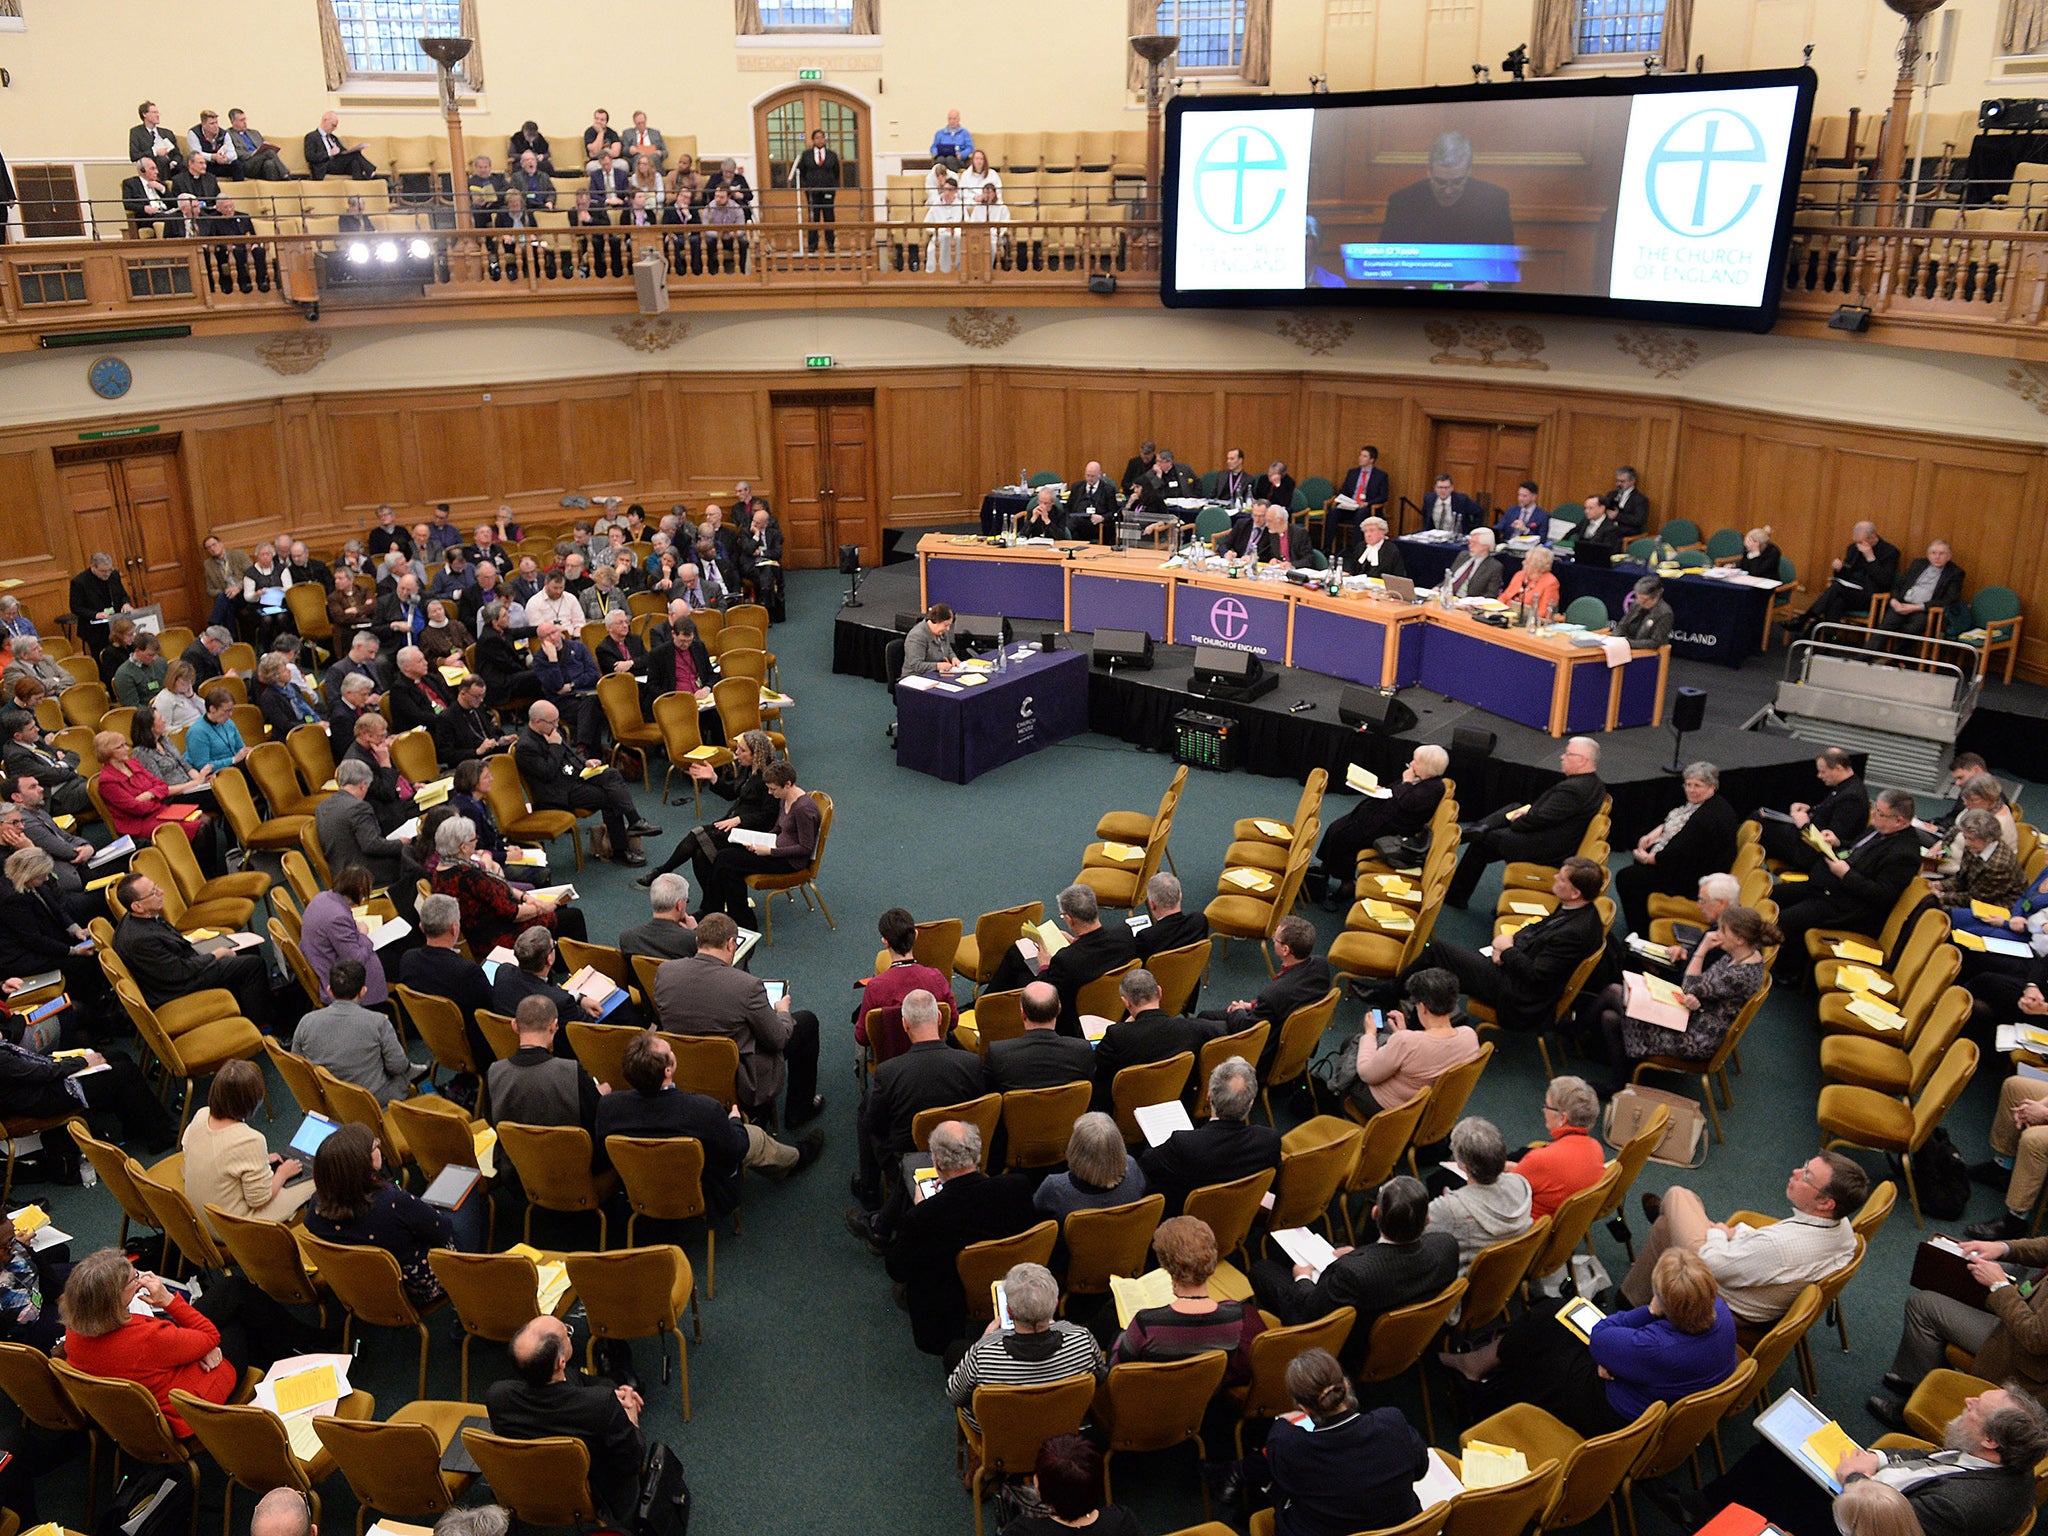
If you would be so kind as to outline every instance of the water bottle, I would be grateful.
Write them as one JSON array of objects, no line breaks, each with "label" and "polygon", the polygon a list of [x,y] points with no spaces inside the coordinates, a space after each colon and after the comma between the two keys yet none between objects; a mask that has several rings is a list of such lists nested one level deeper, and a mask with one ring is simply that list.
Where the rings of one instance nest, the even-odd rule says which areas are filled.
[{"label": "water bottle", "polygon": [[1000,612],[996,617],[997,623],[996,670],[999,675],[1008,671],[1008,647],[1004,640],[1005,622]]},{"label": "water bottle", "polygon": [[1020,469],[1020,473],[1018,479],[1018,485],[1020,489],[1029,489],[1029,472],[1027,467]]},{"label": "water bottle", "polygon": [[89,1190],[97,1187],[99,1181],[95,1166],[88,1159],[81,1161],[79,1171],[80,1183],[84,1188]]}]

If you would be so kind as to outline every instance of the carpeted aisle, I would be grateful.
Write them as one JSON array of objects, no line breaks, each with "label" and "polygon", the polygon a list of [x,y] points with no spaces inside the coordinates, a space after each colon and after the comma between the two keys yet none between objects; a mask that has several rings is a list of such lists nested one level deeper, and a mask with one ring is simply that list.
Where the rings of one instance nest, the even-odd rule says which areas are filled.
[{"label": "carpeted aisle", "polygon": [[[784,718],[801,784],[831,792],[839,807],[820,885],[838,923],[779,901],[774,946],[757,952],[755,974],[789,979],[796,1000],[824,1020],[825,1159],[784,1187],[750,1179],[740,1235],[720,1234],[717,1297],[703,1302],[705,1340],[690,1349],[694,1418],[683,1424],[675,1382],[664,1385],[651,1341],[636,1350],[650,1400],[642,1430],[678,1449],[696,1496],[695,1536],[887,1529],[908,1536],[958,1536],[973,1525],[968,1497],[953,1477],[953,1421],[936,1362],[915,1352],[881,1266],[840,1225],[855,1162],[850,980],[872,968],[877,913],[899,903],[921,917],[976,914],[1032,896],[1047,902],[1071,878],[1102,811],[1155,806],[1173,765],[1096,735],[1075,739],[961,787],[898,771],[885,731],[889,705],[881,686],[830,672],[839,578],[805,571],[791,575],[790,620],[772,633],[784,687],[797,701]],[[1717,1215],[1742,1206],[1781,1213],[1786,1175],[1811,1151],[1818,1078],[1810,1004],[1778,995],[1746,1039],[1734,1110],[1722,1112],[1731,1139],[1694,1174],[1650,1167],[1647,1188],[1683,1178]],[[1831,1332],[1814,1331],[1822,1401],[1861,1439],[1878,1433],[1859,1405],[1889,1361],[1915,1233],[1904,1199],[1845,1298],[1853,1354],[1842,1355]],[[1231,822],[1244,814],[1291,815],[1299,786],[1276,778],[1195,773],[1182,803],[1172,847],[1193,908],[1212,897]],[[1149,1532],[1168,1532],[1202,1519],[1190,1450],[1118,1459],[1115,1488]],[[1472,1103],[1516,1144],[1540,1132],[1541,1068],[1532,1042],[1504,1040]],[[106,1192],[24,1186],[17,1198],[47,1200],[80,1255],[114,1238],[120,1214]],[[355,1375],[386,1417],[412,1395],[412,1341],[370,1329]],[[645,917],[645,896],[618,867],[594,865],[577,878],[595,940]],[[1216,963],[1206,1001],[1249,995],[1266,975],[1255,948],[1237,944]],[[41,1516],[83,1525],[83,1457],[42,1480]],[[456,1396],[458,1349],[454,1318],[435,1319],[430,1392]],[[1977,1158],[1992,1096],[1988,1080],[1968,1094],[1950,1122],[1968,1157]],[[1467,913],[1446,912],[1440,932],[1482,944],[1496,884],[1489,878]],[[658,805],[659,770],[641,805],[665,830],[662,847],[694,823],[689,805]],[[323,1527],[347,1530],[354,1502],[339,1476],[324,1486]],[[507,1369],[497,1346],[473,1347],[472,1394]],[[542,1219],[536,1243],[594,1242],[594,1227]],[[1439,1371],[1431,1381],[1440,1432],[1455,1441],[1449,1389]],[[1612,1271],[1626,1259],[1604,1230],[1594,1242]],[[1749,1430],[1731,1423],[1722,1434],[1731,1455],[1749,1445]],[[1421,1415],[1411,1382],[1381,1396]],[[218,1520],[219,1478],[210,1475],[203,1522]],[[1969,1217],[1990,1217],[1997,1200],[1978,1190]],[[1646,1501],[1638,1504],[1645,1532],[1668,1529]],[[703,1285],[703,1239],[685,1241]],[[280,1146],[294,1123],[286,1112],[269,1131]],[[1357,1028],[1358,1005],[1345,1005],[1336,1028]],[[250,1498],[238,1498],[235,1530],[246,1530]],[[1342,919],[1311,911],[1325,935]],[[517,1237],[517,1221],[500,1222],[501,1241]],[[1282,1126],[1302,1111],[1283,1105]]]}]

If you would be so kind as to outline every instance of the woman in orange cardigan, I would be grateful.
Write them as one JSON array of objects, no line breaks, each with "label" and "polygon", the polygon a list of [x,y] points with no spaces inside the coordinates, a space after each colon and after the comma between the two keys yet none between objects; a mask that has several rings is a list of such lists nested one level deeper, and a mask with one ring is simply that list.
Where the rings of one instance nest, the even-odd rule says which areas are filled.
[{"label": "woman in orange cardigan", "polygon": [[1502,594],[1502,601],[1512,606],[1518,603],[1535,606],[1539,620],[1547,622],[1555,616],[1561,599],[1560,583],[1553,573],[1554,555],[1548,547],[1535,547],[1524,555],[1522,567],[1511,580]]},{"label": "woman in orange cardigan", "polygon": [[[152,1393],[178,1437],[192,1434],[169,1400],[171,1391],[180,1388],[211,1402],[226,1403],[237,1390],[241,1366],[225,1351],[236,1347],[233,1340],[224,1341],[218,1326],[151,1273],[138,1273],[122,1252],[105,1248],[86,1257],[73,1269],[60,1302],[60,1314],[66,1326],[65,1357],[69,1364],[90,1375],[136,1381]],[[138,1295],[165,1317],[131,1314],[130,1303]]]}]

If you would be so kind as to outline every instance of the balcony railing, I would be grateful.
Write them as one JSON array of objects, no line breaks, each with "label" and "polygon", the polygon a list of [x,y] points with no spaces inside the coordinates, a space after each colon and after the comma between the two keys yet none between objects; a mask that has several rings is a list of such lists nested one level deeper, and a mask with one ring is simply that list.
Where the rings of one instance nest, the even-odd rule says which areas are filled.
[{"label": "balcony railing", "polygon": [[416,311],[421,303],[493,305],[537,300],[616,310],[634,305],[636,264],[659,265],[673,303],[756,308],[784,295],[867,305],[970,303],[1003,295],[1040,302],[1061,294],[1087,298],[1090,277],[1136,278],[1124,302],[1155,302],[1159,249],[1157,223],[1054,217],[993,226],[845,221],[813,228],[779,224],[709,227],[477,230],[429,229],[359,235],[258,234],[253,236],[48,242],[0,247],[0,327],[19,335],[122,324],[189,323],[227,317],[277,315],[315,301],[336,318],[353,310]]}]

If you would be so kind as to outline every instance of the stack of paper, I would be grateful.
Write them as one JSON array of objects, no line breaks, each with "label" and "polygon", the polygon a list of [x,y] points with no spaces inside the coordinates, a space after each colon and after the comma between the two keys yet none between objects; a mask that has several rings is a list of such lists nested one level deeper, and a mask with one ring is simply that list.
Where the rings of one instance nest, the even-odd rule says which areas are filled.
[{"label": "stack of paper", "polygon": [[1091,1045],[1098,1044],[1112,1026],[1114,1021],[1095,1014],[1081,1014],[1079,1020],[1083,1034]]},{"label": "stack of paper", "polygon": [[574,884],[560,884],[552,886],[534,889],[529,894],[532,899],[551,904],[576,899],[578,893]]},{"label": "stack of paper", "polygon": [[31,1204],[9,1213],[9,1219],[14,1225],[16,1237],[27,1243],[32,1251],[39,1252],[71,1241],[71,1235],[54,1227],[45,1211],[40,1206]]},{"label": "stack of paper", "polygon": [[1306,1227],[1274,1230],[1270,1237],[1290,1256],[1296,1265],[1307,1265],[1313,1270],[1312,1279],[1319,1280],[1325,1270],[1337,1257],[1334,1248],[1325,1238]]},{"label": "stack of paper", "polygon": [[96,869],[132,854],[136,846],[133,837],[125,834],[114,839],[96,851],[87,861],[87,867]]},{"label": "stack of paper", "polygon": [[323,1450],[312,1423],[316,1417],[333,1413],[338,1401],[351,1393],[347,1372],[351,1357],[337,1354],[312,1354],[278,1362],[255,1388],[254,1403],[283,1420],[291,1451],[300,1461],[312,1461]]},{"label": "stack of paper", "polygon": [[1805,1438],[1801,1454],[1819,1469],[1828,1479],[1833,1480],[1836,1469],[1845,1457],[1859,1454],[1862,1448],[1832,1419]]},{"label": "stack of paper", "polygon": [[1428,1471],[1411,1486],[1418,1501],[1425,1510],[1457,1496],[1464,1491],[1464,1485],[1460,1478],[1442,1458],[1442,1454],[1432,1448],[1428,1456]]},{"label": "stack of paper", "polygon": [[1100,847],[1101,856],[1122,863],[1138,862],[1142,860],[1144,852],[1142,848],[1118,842],[1104,842]]},{"label": "stack of paper", "polygon": [[1891,982],[1862,966],[1846,965],[1837,970],[1836,979],[1843,989],[1877,997],[1889,996],[1895,990]]},{"label": "stack of paper", "polygon": [[1163,1103],[1135,1108],[1131,1114],[1151,1147],[1160,1147],[1178,1130],[1192,1129],[1192,1122],[1183,1103],[1178,1099],[1172,1099]]},{"label": "stack of paper", "polygon": [[1420,891],[1406,878],[1396,873],[1373,876],[1383,895],[1389,899],[1406,903],[1420,901]]},{"label": "stack of paper", "polygon": [[1540,918],[1549,915],[1551,909],[1536,901],[1510,898],[1507,903],[1508,910],[1512,913]]},{"label": "stack of paper", "polygon": [[1255,818],[1253,825],[1263,835],[1272,839],[1284,841],[1292,839],[1292,830],[1288,826],[1268,819]]},{"label": "stack of paper", "polygon": [[684,757],[686,761],[708,761],[717,757],[723,749],[715,746],[700,746],[685,753]]},{"label": "stack of paper", "polygon": [[452,776],[433,780],[415,787],[414,803],[421,812],[432,809],[446,801],[452,791]]},{"label": "stack of paper", "polygon": [[742,847],[761,853],[770,853],[777,844],[773,832],[757,831],[741,827],[732,829],[728,836],[730,841]]},{"label": "stack of paper", "polygon": [[495,1148],[499,1139],[494,1128],[484,1127],[473,1132],[473,1144],[478,1172],[487,1178],[495,1177]]},{"label": "stack of paper", "polygon": [[1996,1032],[1994,1049],[2003,1053],[2019,1050],[2048,1053],[2048,1030],[2024,1024],[1999,1025]]},{"label": "stack of paper", "polygon": [[1248,868],[1233,868],[1225,871],[1222,877],[1224,882],[1249,892],[1265,893],[1274,890],[1273,877],[1265,871]]},{"label": "stack of paper", "polygon": [[1624,972],[1627,996],[1625,1012],[1627,1017],[1683,1033],[1690,1024],[1690,1013],[1683,1003],[1681,990],[1665,979],[1640,973]]},{"label": "stack of paper", "polygon": [[1872,998],[1856,996],[1846,1006],[1846,1011],[1878,1030],[1889,1032],[1903,1031],[1907,1023],[1906,1017]]},{"label": "stack of paper", "polygon": [[1465,1443],[1462,1460],[1462,1480],[1466,1489],[1473,1490],[1495,1487],[1518,1480],[1528,1475],[1529,1469],[1525,1455],[1521,1450],[1476,1440]]},{"label": "stack of paper", "polygon": [[508,844],[503,863],[509,867],[545,867],[548,861],[545,852],[537,847],[528,847]]},{"label": "stack of paper", "polygon": [[1834,942],[1831,947],[1835,957],[1867,966],[1883,964],[1883,953],[1876,948],[1851,940],[1843,940]]},{"label": "stack of paper", "polygon": [[1383,928],[1395,931],[1414,931],[1414,917],[1406,908],[1375,899],[1368,898],[1363,904],[1369,916]]}]

